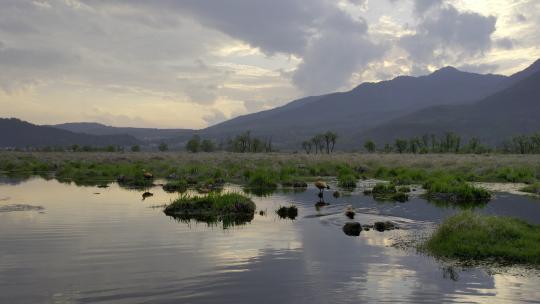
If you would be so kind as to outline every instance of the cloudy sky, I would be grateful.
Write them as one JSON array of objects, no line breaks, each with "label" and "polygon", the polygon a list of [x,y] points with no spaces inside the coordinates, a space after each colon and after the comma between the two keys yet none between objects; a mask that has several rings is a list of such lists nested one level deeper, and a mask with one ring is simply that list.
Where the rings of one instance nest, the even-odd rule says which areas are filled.
[{"label": "cloudy sky", "polygon": [[117,126],[184,128],[201,128],[240,115],[275,107],[302,96],[347,90],[365,81],[387,80],[399,75],[422,75],[447,65],[474,72],[510,74],[524,68],[540,57],[540,0],[206,0],[0,0],[0,116],[20,118],[41,124],[80,121],[95,121]]}]

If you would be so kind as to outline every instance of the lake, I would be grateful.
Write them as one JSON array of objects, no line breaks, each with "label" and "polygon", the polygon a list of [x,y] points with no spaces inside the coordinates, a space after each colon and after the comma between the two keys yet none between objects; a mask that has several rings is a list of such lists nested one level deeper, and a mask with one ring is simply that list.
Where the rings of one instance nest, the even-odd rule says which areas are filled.
[{"label": "lake", "polygon": [[[263,303],[373,303],[390,302],[413,303],[453,302],[482,303],[540,302],[540,277],[538,271],[517,267],[501,269],[453,267],[399,244],[423,237],[444,218],[460,210],[450,206],[432,204],[416,196],[406,203],[378,202],[357,192],[335,199],[329,191],[324,196],[330,205],[319,209],[315,208],[318,190],[311,187],[303,192],[279,191],[264,197],[253,196],[258,211],[251,223],[223,228],[220,224],[179,221],[165,215],[161,207],[179,195],[164,192],[160,187],[145,189],[154,194],[142,200],[142,191],[124,189],[113,183],[107,188],[87,187],[39,178],[16,180],[3,178],[0,184],[0,303]],[[483,213],[517,217],[540,225],[540,202],[527,197],[498,193],[491,202],[478,210]],[[381,220],[392,220],[400,226],[400,230],[384,231],[362,231],[359,237],[346,236],[341,229],[350,220],[342,213],[349,203],[358,211],[355,220],[368,225]],[[276,208],[293,203],[299,208],[299,215],[295,220],[280,219],[275,212]],[[237,185],[227,185],[224,191],[242,191]]]}]

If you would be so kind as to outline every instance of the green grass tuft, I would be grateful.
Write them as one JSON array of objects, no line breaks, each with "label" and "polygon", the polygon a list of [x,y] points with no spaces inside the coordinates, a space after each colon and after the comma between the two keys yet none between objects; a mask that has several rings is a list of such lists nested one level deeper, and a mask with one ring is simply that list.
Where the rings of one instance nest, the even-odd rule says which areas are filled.
[{"label": "green grass tuft", "polygon": [[236,214],[241,213],[254,214],[256,206],[250,198],[238,193],[226,193],[224,194],[212,192],[204,196],[198,196],[182,195],[165,208],[165,214],[184,213],[205,213],[228,214]]},{"label": "green grass tuft", "polygon": [[540,226],[530,224],[518,219],[494,216],[486,216],[467,211],[460,214],[447,218],[420,248],[438,257],[458,259],[468,261],[480,261],[487,260],[504,263],[540,264]]},{"label": "green grass tuft", "polygon": [[490,192],[484,189],[476,187],[458,178],[451,176],[439,176],[439,177],[431,179],[425,182],[423,186],[427,191],[426,197],[431,200],[438,201],[445,201],[455,203],[474,203],[483,204],[488,202],[491,198]]}]

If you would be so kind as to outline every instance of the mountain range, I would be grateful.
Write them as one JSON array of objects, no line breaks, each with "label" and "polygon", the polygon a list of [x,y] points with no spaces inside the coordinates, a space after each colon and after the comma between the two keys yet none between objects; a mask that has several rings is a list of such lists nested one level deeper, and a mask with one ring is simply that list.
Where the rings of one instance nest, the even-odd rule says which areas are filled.
[{"label": "mountain range", "polygon": [[[495,143],[513,135],[540,131],[540,123],[535,119],[540,113],[540,59],[526,69],[510,76],[471,73],[460,71],[452,67],[446,67],[427,75],[418,77],[400,76],[391,80],[374,83],[364,83],[349,91],[298,99],[278,108],[237,117],[201,130],[132,128],[118,128],[95,123],[70,123],[52,126],[42,126],[46,128],[67,131],[64,142],[74,141],[74,134],[84,137],[86,142],[90,140],[106,142],[114,137],[123,143],[134,142],[152,143],[164,142],[181,147],[193,134],[219,141],[232,137],[248,130],[255,136],[271,138],[276,148],[284,150],[298,150],[301,142],[319,132],[331,130],[339,134],[338,148],[347,150],[360,148],[365,139],[372,139],[379,143],[392,142],[397,138],[453,131],[465,137],[476,136],[487,142]],[[26,144],[36,139],[28,138]],[[47,140],[40,137],[40,144]],[[5,146],[3,138],[0,144]],[[0,131],[4,130],[0,123]]]},{"label": "mountain range", "polygon": [[132,136],[124,134],[122,135],[107,135],[101,136],[81,133],[77,133],[48,126],[39,126],[14,118],[0,118],[0,147],[26,147],[63,146],[63,147],[76,144],[82,146],[99,146],[101,147],[111,145],[130,146],[143,143]]}]

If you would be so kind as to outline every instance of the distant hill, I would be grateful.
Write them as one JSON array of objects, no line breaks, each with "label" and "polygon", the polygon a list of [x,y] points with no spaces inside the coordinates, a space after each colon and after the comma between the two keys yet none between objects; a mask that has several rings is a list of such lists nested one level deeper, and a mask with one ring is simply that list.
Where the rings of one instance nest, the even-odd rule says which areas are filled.
[{"label": "distant hill", "polygon": [[0,118],[0,147],[25,147],[30,146],[34,147],[53,146],[67,146],[75,144],[81,145],[100,146],[116,145],[125,146],[139,144],[142,142],[131,136],[127,135],[108,135],[102,136],[83,134],[55,128],[48,126],[42,126],[36,125],[14,118]]},{"label": "distant hill", "polygon": [[299,143],[318,132],[329,130],[336,131],[340,136],[338,148],[351,148],[360,145],[353,136],[360,132],[389,121],[405,114],[412,113],[428,106],[450,104],[462,104],[483,98],[504,87],[508,77],[497,75],[485,75],[463,72],[451,67],[446,67],[426,76],[417,77],[401,76],[392,80],[375,83],[364,83],[350,91],[300,99],[280,107],[270,110],[238,117],[197,132],[203,136],[214,138],[221,138],[234,135],[250,129],[255,136],[271,137],[278,148],[299,149]]},{"label": "distant hill", "polygon": [[459,134],[465,139],[475,136],[490,144],[497,144],[513,136],[540,131],[540,70],[519,78],[517,82],[513,83],[510,87],[474,103],[463,105],[429,107],[411,114],[404,116],[360,134],[358,138],[364,140],[369,138],[381,143],[389,143],[399,137],[408,138],[425,134],[440,134],[449,131]]},{"label": "distant hill", "polygon": [[170,139],[183,139],[188,138],[193,134],[194,130],[184,129],[168,129],[146,128],[122,127],[114,127],[92,122],[80,122],[78,123],[67,123],[55,125],[52,125],[52,127],[78,133],[84,133],[94,135],[129,135],[134,137],[141,141],[152,142],[164,140],[166,141]]}]

